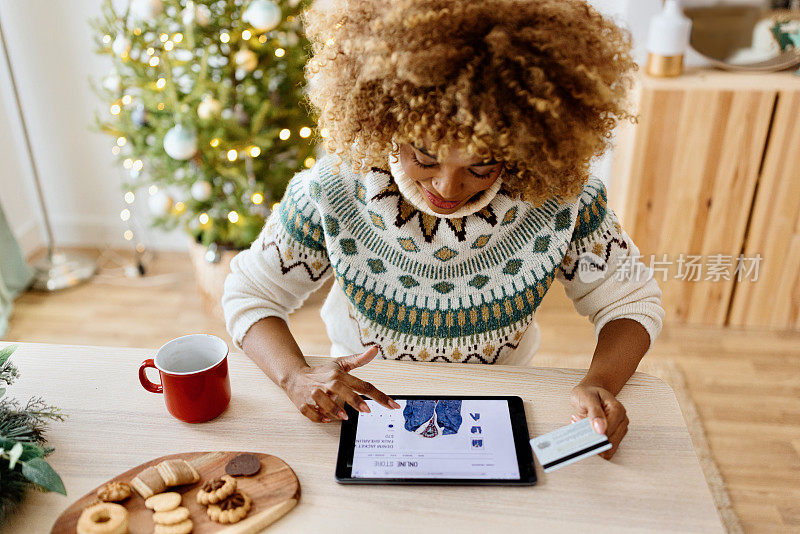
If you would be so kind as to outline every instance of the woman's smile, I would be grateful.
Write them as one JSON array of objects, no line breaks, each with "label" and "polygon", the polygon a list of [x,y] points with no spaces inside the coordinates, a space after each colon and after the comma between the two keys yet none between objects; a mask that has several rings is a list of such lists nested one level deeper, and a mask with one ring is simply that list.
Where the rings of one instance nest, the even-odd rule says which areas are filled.
[{"label": "woman's smile", "polygon": [[446,210],[450,210],[455,208],[463,202],[463,200],[449,201],[440,197],[432,192],[423,185],[419,184],[426,196],[430,203],[438,208]]}]

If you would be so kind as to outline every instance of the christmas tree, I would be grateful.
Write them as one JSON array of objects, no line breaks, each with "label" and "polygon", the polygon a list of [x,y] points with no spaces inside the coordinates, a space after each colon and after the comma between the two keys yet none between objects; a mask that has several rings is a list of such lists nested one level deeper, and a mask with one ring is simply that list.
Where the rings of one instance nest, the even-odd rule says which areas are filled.
[{"label": "christmas tree", "polygon": [[[124,201],[131,206],[137,195],[146,195],[155,226],[169,229],[180,226],[205,246],[245,248],[257,237],[275,201],[282,197],[287,181],[297,172],[314,164],[319,140],[309,106],[305,104],[305,82],[302,71],[310,48],[297,18],[309,0],[216,0],[130,0],[123,12],[106,0],[100,16],[91,22],[96,31],[97,52],[110,56],[112,64],[109,74],[93,88],[108,106],[97,118],[98,127],[113,138],[113,152],[125,170]],[[123,221],[130,219],[132,211],[127,207],[120,212]]]}]

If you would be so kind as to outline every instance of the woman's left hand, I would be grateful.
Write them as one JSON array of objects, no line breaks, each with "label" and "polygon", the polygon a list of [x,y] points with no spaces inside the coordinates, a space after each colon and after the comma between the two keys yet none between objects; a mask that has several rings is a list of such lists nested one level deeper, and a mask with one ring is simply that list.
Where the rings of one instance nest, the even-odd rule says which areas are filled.
[{"label": "woman's left hand", "polygon": [[627,432],[629,420],[626,414],[626,409],[616,398],[612,393],[602,387],[579,384],[573,388],[570,398],[573,409],[572,422],[589,417],[595,430],[599,433],[605,433],[612,445],[612,448],[598,455],[609,461],[617,450],[621,441]]}]

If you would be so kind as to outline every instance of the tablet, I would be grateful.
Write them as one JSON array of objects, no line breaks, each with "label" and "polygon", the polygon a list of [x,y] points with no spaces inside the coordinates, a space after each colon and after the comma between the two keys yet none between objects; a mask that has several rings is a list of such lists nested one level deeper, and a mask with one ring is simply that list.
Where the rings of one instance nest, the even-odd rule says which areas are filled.
[{"label": "tablet", "polygon": [[389,409],[368,398],[364,399],[372,412],[361,414],[347,404],[348,419],[342,423],[335,479],[341,483],[511,485],[531,485],[537,483],[522,398],[514,396],[432,396],[398,395],[391,397],[400,405],[401,409]]}]

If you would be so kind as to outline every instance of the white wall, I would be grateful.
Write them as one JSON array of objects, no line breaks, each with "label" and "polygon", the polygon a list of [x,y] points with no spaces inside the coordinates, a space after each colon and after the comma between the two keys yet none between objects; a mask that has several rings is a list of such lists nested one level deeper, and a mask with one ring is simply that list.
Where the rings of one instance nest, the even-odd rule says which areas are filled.
[{"label": "white wall", "polygon": [[[57,245],[131,246],[121,236],[126,227],[118,216],[122,207],[121,172],[110,152],[111,138],[89,130],[95,108],[101,105],[89,89],[88,78],[97,78],[108,70],[108,60],[93,53],[92,31],[87,21],[99,12],[100,0],[0,0],[0,17],[3,23],[26,119]],[[0,200],[23,249],[29,252],[44,242],[31,180],[30,170],[4,62],[0,62]],[[594,0],[593,4],[632,29],[637,60],[643,61],[646,56],[642,46],[650,16],[657,10],[661,0]],[[148,230],[145,241],[149,247],[181,249],[187,245],[181,232],[166,234]],[[141,193],[134,207],[134,217],[146,228],[148,224],[148,212]],[[608,183],[610,178],[611,154],[595,164],[596,172]]]},{"label": "white wall", "polygon": [[[121,237],[126,227],[118,215],[123,206],[120,171],[111,154],[111,138],[89,130],[95,108],[100,104],[89,88],[88,79],[98,77],[108,70],[109,61],[93,53],[92,30],[87,21],[99,12],[100,0],[71,0],[67,2],[48,0],[0,0],[0,13],[35,157],[56,242],[60,245],[131,245]],[[33,227],[38,208],[31,184],[30,170],[5,64],[0,62],[0,159],[3,163],[0,173],[0,200],[11,222],[12,229],[27,252],[43,242],[43,231],[36,232]],[[165,235],[151,232],[145,243],[158,248],[184,248],[185,244],[182,234]],[[138,202],[135,206],[136,216],[147,226],[147,205]]]}]

